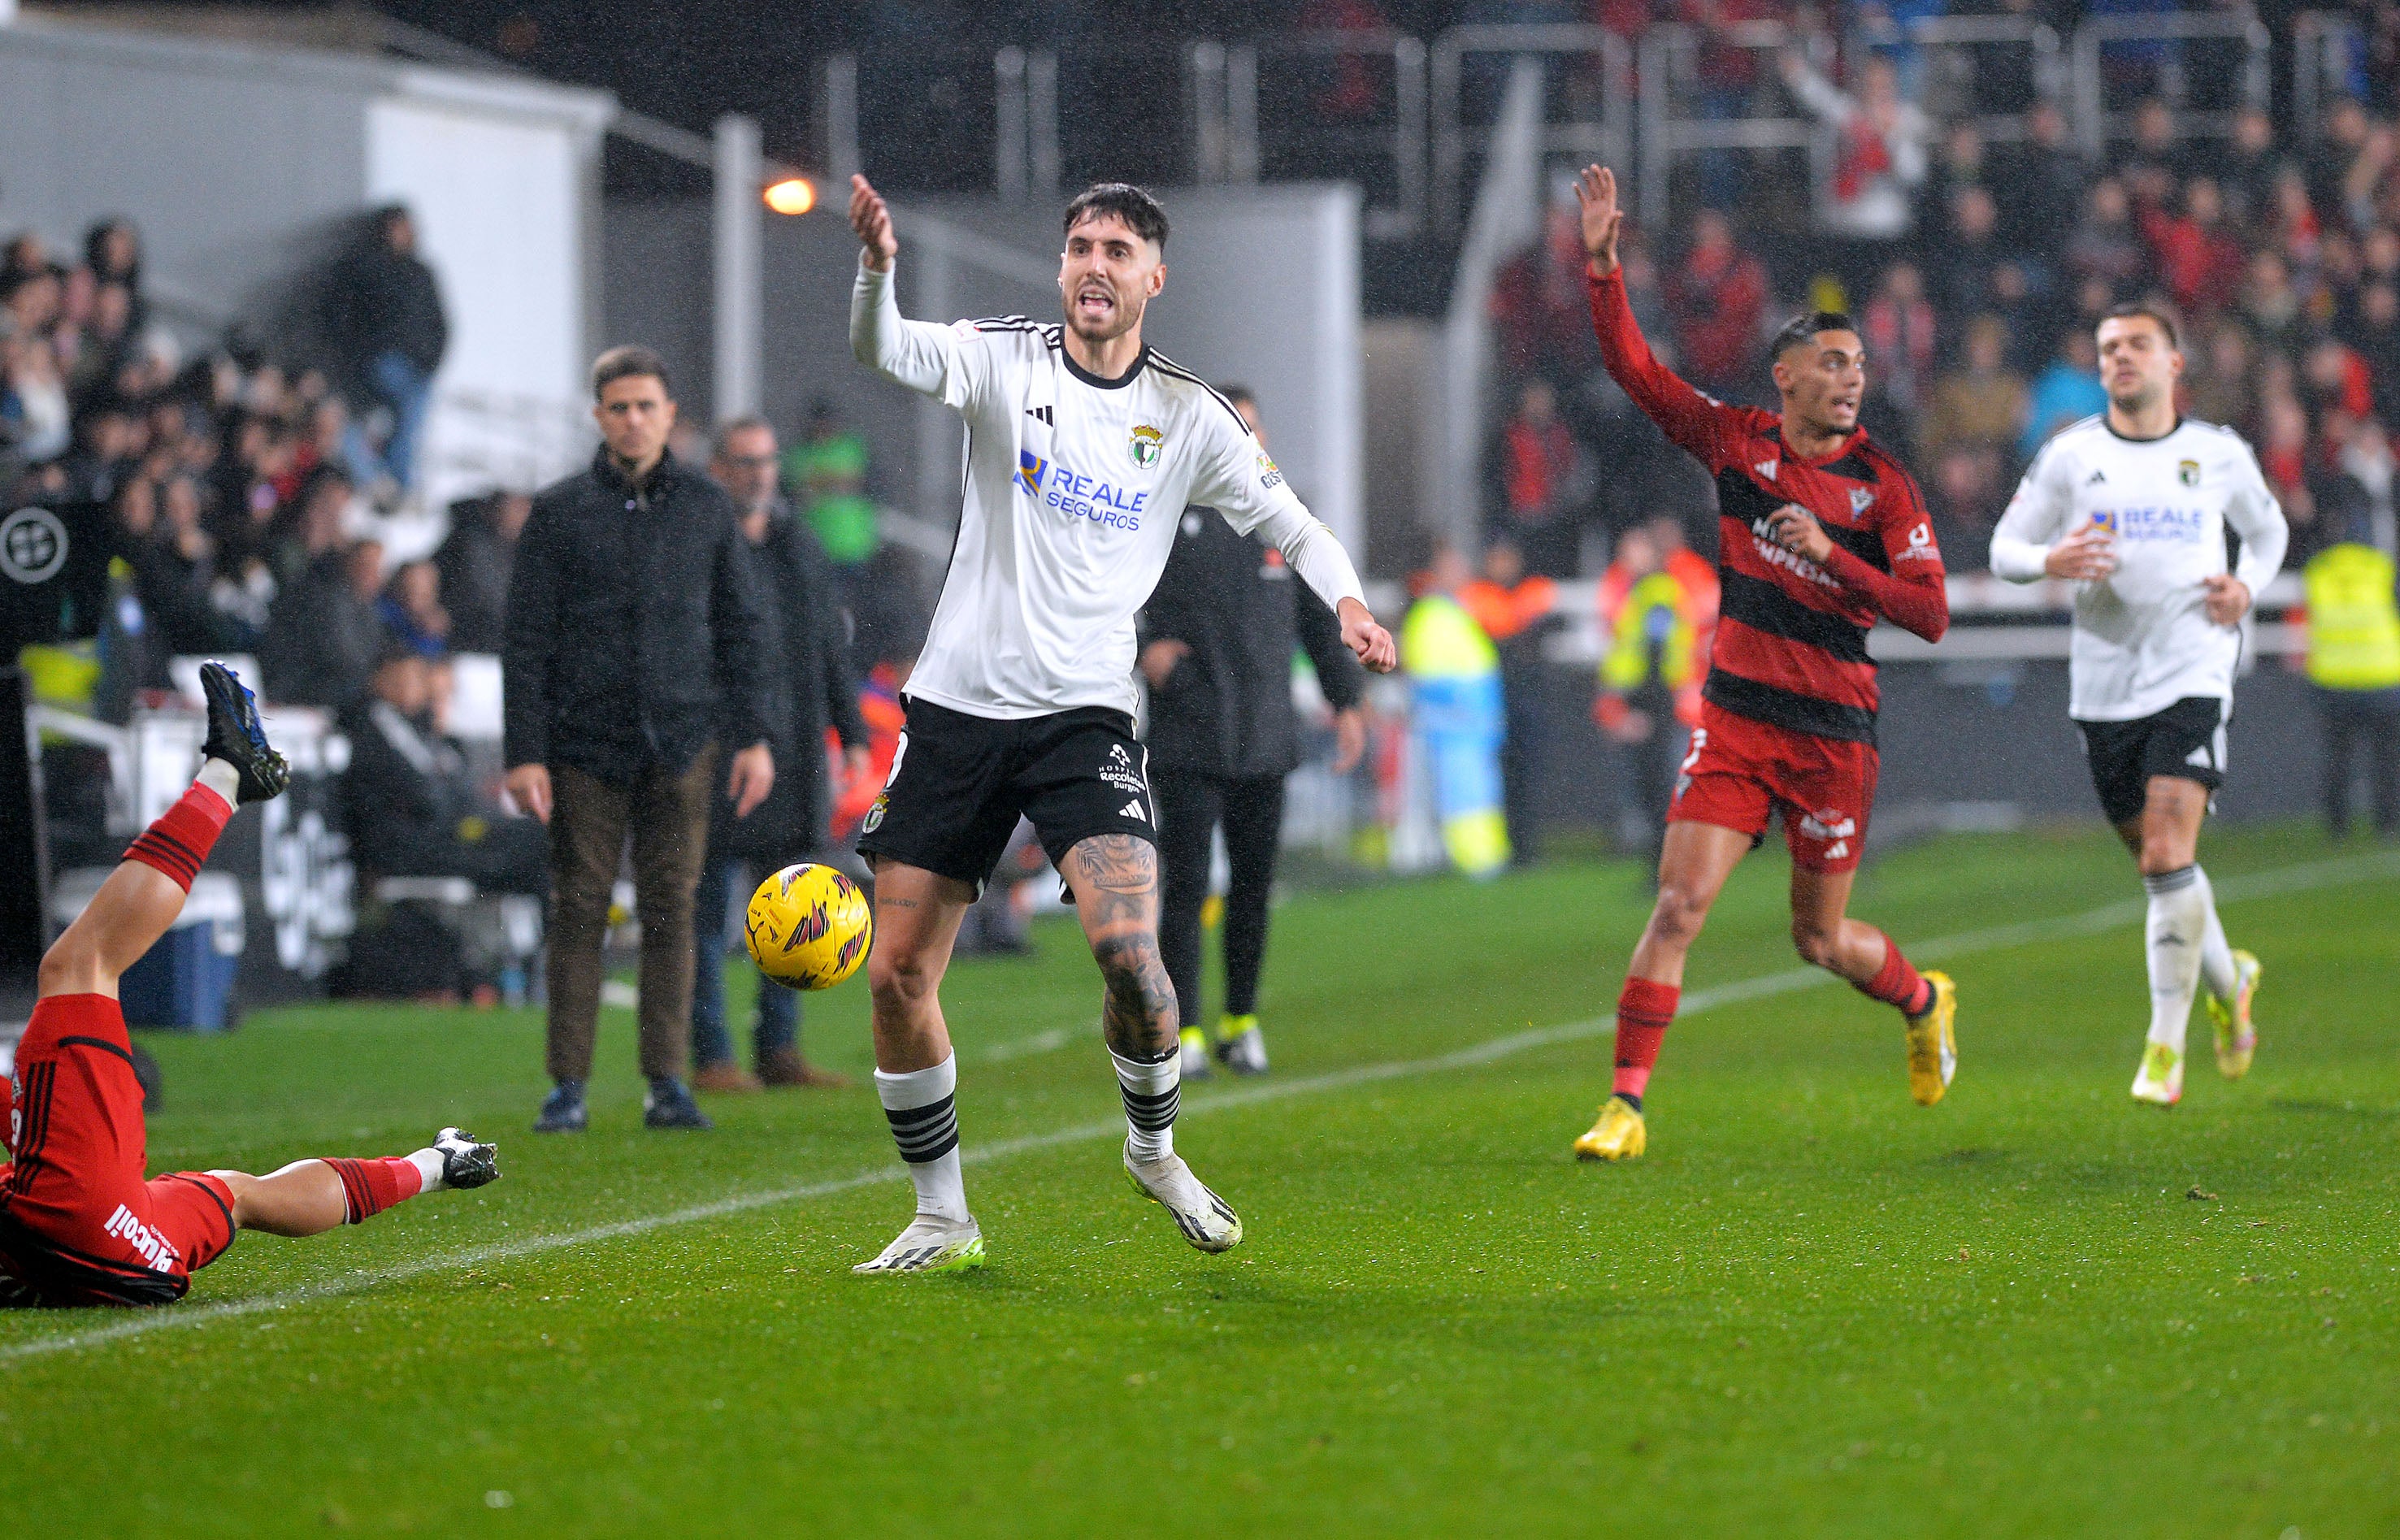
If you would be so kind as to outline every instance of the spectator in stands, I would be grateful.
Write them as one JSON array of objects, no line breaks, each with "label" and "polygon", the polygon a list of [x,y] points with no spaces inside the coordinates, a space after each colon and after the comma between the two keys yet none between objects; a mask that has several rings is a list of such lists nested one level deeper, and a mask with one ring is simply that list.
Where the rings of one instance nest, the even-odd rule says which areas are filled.
[{"label": "spectator in stands", "polygon": [[2285,158],[2275,140],[2271,118],[2261,109],[2245,106],[2237,113],[2232,139],[2216,162],[2217,176],[2224,191],[2227,220],[2237,227],[2252,228],[2265,225],[2273,206],[2275,178]]},{"label": "spectator in stands", "polygon": [[2250,438],[2249,426],[2255,404],[2252,345],[2248,334],[2237,323],[2223,320],[2209,332],[2203,347],[2194,348],[2185,381],[2191,416],[2201,420],[2232,428]]},{"label": "spectator in stands", "polygon": [[1571,200],[1564,208],[1553,204],[1544,225],[1544,237],[1506,264],[1494,278],[1492,305],[1506,367],[1517,376],[1538,374],[1562,388],[1599,371],[1599,357],[1590,321],[1583,278],[1586,260],[1576,211]]},{"label": "spectator in stands", "polygon": [[1503,427],[1489,457],[1488,523],[1491,538],[1505,538],[1525,553],[1527,568],[1550,577],[1574,576],[1582,527],[1589,511],[1595,483],[1591,459],[1558,412],[1555,390],[1548,381],[1536,377],[1521,385],[1516,412]]},{"label": "spectator in stands", "polygon": [[1996,479],[2003,454],[2010,453],[2025,426],[2030,408],[2029,389],[2023,378],[2006,366],[2006,328],[1997,317],[1981,314],[1967,324],[1963,363],[1943,373],[1935,381],[1918,435],[1920,451],[1937,459],[1947,452],[1988,453]]},{"label": "spectator in stands", "polygon": [[2066,242],[2065,264],[2068,276],[2079,284],[2095,281],[2105,285],[2108,307],[2134,295],[2147,278],[2149,256],[2132,220],[2131,206],[2123,182],[2111,175],[2093,183],[2086,198],[2083,216]]},{"label": "spectator in stands", "polygon": [[363,540],[324,549],[310,561],[298,581],[278,594],[258,652],[268,698],[280,702],[340,709],[363,693],[387,640],[377,606],[382,585],[383,547],[375,540]]},{"label": "spectator in stands", "polygon": [[2019,264],[1998,234],[1998,206],[1989,187],[1970,184],[1955,191],[1942,239],[1928,245],[1932,291],[1938,314],[1955,325],[1960,319],[1986,313],[1998,314],[2015,309],[2027,296],[2027,284]]},{"label": "spectator in stands", "polygon": [[663,361],[647,348],[619,347],[601,354],[593,368],[594,416],[605,440],[589,468],[538,495],[512,568],[503,652],[508,788],[516,805],[551,825],[552,888],[547,1068],[555,1084],[535,1126],[540,1132],[580,1132],[589,1124],[584,1090],[593,1065],[608,906],[630,834],[640,929],[641,1067],[649,1085],[644,1121],[654,1129],[710,1127],[686,1085],[694,960],[693,910],[715,790],[724,770],[738,817],[764,801],[775,779],[767,729],[770,691],[757,644],[763,621],[735,508],[722,488],[666,452],[675,416]]},{"label": "spectator in stands", "polygon": [[392,575],[376,605],[388,639],[431,660],[445,655],[452,620],[441,603],[438,569],[430,559],[403,563]]},{"label": "spectator in stands", "polygon": [[532,505],[532,497],[521,492],[498,490],[451,504],[451,532],[434,556],[442,593],[452,619],[451,644],[456,651],[496,652],[500,645],[507,591],[516,547]]},{"label": "spectator in stands", "polygon": [[459,747],[439,730],[434,710],[433,659],[405,643],[393,642],[380,654],[367,690],[340,718],[351,753],[338,790],[351,852],[361,870],[372,877],[463,877],[485,890],[539,895],[547,890],[546,840],[540,825],[533,819],[505,815],[479,797]]},{"label": "spectator in stands", "polygon": [[2216,181],[2197,174],[2183,184],[2180,212],[2162,207],[2143,210],[2140,227],[2149,245],[2156,269],[2171,299],[2193,315],[2212,314],[2229,305],[2239,289],[2247,263],[2246,254],[2226,222],[2224,201]]},{"label": "spectator in stands", "polygon": [[360,241],[342,261],[332,293],[335,308],[329,329],[344,348],[344,367],[360,388],[391,413],[393,421],[383,453],[384,470],[401,491],[415,486],[419,437],[430,403],[433,375],[447,348],[448,324],[435,276],[416,252],[416,230],[409,210],[396,204],[375,211]]},{"label": "spectator in stands", "polygon": [[1871,430],[1893,443],[1905,456],[1914,439],[1914,423],[1930,392],[1938,343],[1936,312],[1926,296],[1922,275],[1915,264],[1902,261],[1885,269],[1874,298],[1869,301],[1861,318],[1861,334],[1874,364],[1864,411],[1872,416]]},{"label": "spectator in stands", "polygon": [[2054,257],[2059,233],[2073,228],[2084,205],[2089,173],[2081,155],[2072,145],[2066,116],[2054,101],[2041,98],[2028,109],[2025,139],[2000,157],[1994,179],[2003,231],[2020,252]]},{"label": "spectator in stands", "polygon": [[744,818],[724,794],[715,797],[695,907],[696,972],[691,1011],[693,1084],[700,1091],[738,1092],[777,1087],[845,1085],[847,1078],[811,1065],[800,1051],[797,992],[761,978],[753,1037],[755,1073],[741,1069],[728,1030],[723,975],[730,947],[728,914],[770,873],[822,852],[827,840],[833,791],[825,765],[828,730],[840,741],[848,777],[866,774],[868,748],[839,583],[815,535],[780,495],[775,431],[764,418],[749,416],[726,424],[716,436],[709,474],[733,499],[756,578],[761,622],[757,642],[770,681],[768,726],[779,772],[770,797]]},{"label": "spectator in stands", "polygon": [[1827,232],[1852,244],[1835,264],[1853,284],[1888,256],[1889,244],[1907,238],[1914,226],[1916,191],[1926,179],[1934,125],[1914,103],[1902,98],[1897,70],[1890,60],[1871,55],[1858,71],[1855,91],[1837,89],[1795,51],[1786,51],[1780,61],[1786,85],[1807,109],[1832,124],[1837,136],[1832,203],[1820,221]]},{"label": "spectator in stands", "polygon": [[2048,439],[2062,427],[2107,409],[2107,396],[2099,380],[2093,329],[2077,326],[2062,334],[2054,358],[2031,384],[2026,425],[2018,443],[2020,461],[2029,461]]},{"label": "spectator in stands", "polygon": [[2138,103],[2133,116],[2131,141],[2120,146],[2108,173],[2121,183],[2136,211],[2145,211],[2162,206],[2193,168],[2179,140],[2173,111],[2163,99],[2151,95]]},{"label": "spectator in stands", "polygon": [[2271,352],[2287,355],[2294,351],[2304,334],[2307,320],[2304,297],[2293,283],[2289,263],[2282,252],[2271,248],[2257,251],[2250,259],[2247,276],[2237,297],[2236,308],[2244,327],[2261,347]]},{"label": "spectator in stands", "polygon": [[1768,288],[1766,271],[1757,259],[1739,247],[1728,216],[1714,209],[1701,209],[1693,220],[1691,243],[1682,263],[1671,271],[1663,287],[1676,346],[1685,376],[1702,388],[1722,395],[1733,395],[1753,369]]},{"label": "spectator in stands", "polygon": [[2374,393],[2376,414],[2388,421],[2400,421],[2400,288],[2390,281],[2377,280],[2362,285],[2352,319],[2345,329],[2347,339],[2367,362]]}]

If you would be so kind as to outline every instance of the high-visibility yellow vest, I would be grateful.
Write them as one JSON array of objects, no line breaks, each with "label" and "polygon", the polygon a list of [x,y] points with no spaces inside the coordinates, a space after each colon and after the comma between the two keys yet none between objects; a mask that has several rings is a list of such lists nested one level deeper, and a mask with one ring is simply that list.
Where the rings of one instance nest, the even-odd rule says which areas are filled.
[{"label": "high-visibility yellow vest", "polygon": [[1463,606],[1446,593],[1427,593],[1413,604],[1403,623],[1400,640],[1401,661],[1409,673],[1421,678],[1468,678],[1489,675],[1497,670],[1497,648]]},{"label": "high-visibility yellow vest", "polygon": [[2308,615],[2308,675],[2314,683],[2332,688],[2359,690],[2400,687],[2400,601],[2395,601],[2393,558],[2373,548],[2359,543],[2341,543],[2325,550],[2305,566],[2304,579]]},{"label": "high-visibility yellow vest", "polygon": [[1639,688],[1649,675],[1652,642],[1649,616],[1662,609],[1673,618],[1659,654],[1660,683],[1670,688],[1680,688],[1691,680],[1697,631],[1685,614],[1685,596],[1679,581],[1662,570],[1643,578],[1629,591],[1616,619],[1610,647],[1602,660],[1601,681],[1606,688],[1622,691]]}]

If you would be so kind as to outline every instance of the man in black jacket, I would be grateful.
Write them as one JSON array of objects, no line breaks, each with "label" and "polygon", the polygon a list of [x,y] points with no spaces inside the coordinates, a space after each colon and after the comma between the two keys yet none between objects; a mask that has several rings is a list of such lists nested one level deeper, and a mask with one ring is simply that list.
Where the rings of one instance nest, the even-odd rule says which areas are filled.
[{"label": "man in black jacket", "polygon": [[843,743],[848,775],[867,773],[869,755],[838,580],[817,537],[779,495],[777,444],[772,428],[762,418],[748,416],[724,426],[717,435],[710,472],[734,500],[761,601],[761,669],[770,680],[768,731],[780,770],[770,797],[747,817],[738,817],[727,797],[716,797],[696,911],[697,966],[692,1012],[694,1085],[702,1091],[743,1092],[774,1086],[845,1086],[846,1078],[811,1065],[799,1051],[798,993],[760,976],[754,1040],[756,1074],[740,1068],[729,1035],[723,988],[730,900],[748,898],[749,886],[786,865],[806,859],[826,841],[831,804],[824,744],[829,725]]},{"label": "man in black jacket", "polygon": [[340,717],[351,755],[342,775],[339,796],[352,856],[360,870],[375,877],[460,876],[489,891],[538,894],[548,889],[541,829],[529,819],[492,816],[477,797],[462,756],[434,720],[433,662],[403,643],[389,641],[365,696]]},{"label": "man in black jacket", "polygon": [[663,362],[647,348],[617,347],[594,363],[595,415],[605,440],[591,468],[539,494],[514,556],[503,647],[507,785],[517,805],[550,825],[552,903],[549,946],[549,1070],[556,1084],[535,1127],[541,1132],[581,1131],[597,1020],[607,906],[630,831],[640,935],[640,1065],[649,1083],[645,1119],[651,1127],[708,1127],[684,1083],[693,979],[693,906],[721,749],[732,750],[729,794],[743,817],[769,796],[775,775],[767,736],[768,697],[757,643],[762,618],[732,503],[720,487],[666,453],[675,415]]},{"label": "man in black jacket", "polygon": [[[1158,944],[1180,1005],[1184,1078],[1210,1072],[1200,1003],[1202,915],[1209,886],[1213,835],[1222,825],[1232,873],[1222,920],[1226,995],[1217,1029],[1216,1056],[1237,1074],[1263,1073],[1268,1062],[1254,1008],[1268,928],[1268,901],[1279,843],[1286,776],[1299,764],[1297,723],[1290,691],[1295,647],[1305,647],[1336,718],[1336,774],[1353,769],[1364,749],[1363,670],[1345,644],[1333,612],[1297,580],[1278,552],[1235,531],[1209,509],[1186,509],[1167,565],[1144,613],[1139,668],[1150,686],[1149,778],[1158,811],[1164,889]],[[1220,388],[1264,444],[1254,395],[1239,386]]]},{"label": "man in black jacket", "polygon": [[348,352],[346,361],[353,377],[393,413],[393,424],[384,453],[387,471],[403,491],[414,484],[418,437],[430,403],[432,377],[447,348],[447,320],[433,272],[416,253],[416,231],[407,208],[393,204],[372,214],[365,236],[336,270],[333,296],[333,330]]}]

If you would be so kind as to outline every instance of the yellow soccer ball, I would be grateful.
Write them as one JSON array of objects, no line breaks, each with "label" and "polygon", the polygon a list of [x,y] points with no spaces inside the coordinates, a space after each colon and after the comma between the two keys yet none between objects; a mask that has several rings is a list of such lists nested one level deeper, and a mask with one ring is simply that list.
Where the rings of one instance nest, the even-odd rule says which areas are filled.
[{"label": "yellow soccer ball", "polygon": [[769,979],[803,991],[829,988],[850,977],[866,957],[872,935],[872,916],[864,892],[851,878],[830,866],[804,863],[785,867],[761,882],[750,900],[746,911],[747,946],[754,961]]}]

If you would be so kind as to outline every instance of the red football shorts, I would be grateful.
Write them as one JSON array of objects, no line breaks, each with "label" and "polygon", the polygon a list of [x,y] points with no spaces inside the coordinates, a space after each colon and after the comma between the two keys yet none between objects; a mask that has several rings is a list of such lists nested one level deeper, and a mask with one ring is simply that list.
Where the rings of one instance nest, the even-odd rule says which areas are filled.
[{"label": "red football shorts", "polygon": [[50,1305],[167,1303],[185,1294],[191,1274],[222,1255],[234,1240],[233,1194],[220,1178],[185,1171],[144,1181],[145,1137],[141,1100],[123,1015],[116,999],[86,993],[40,999],[16,1052],[14,1102],[7,1108],[11,1165],[0,1165],[0,1297]]},{"label": "red football shorts", "polygon": [[1834,874],[1854,869],[1860,858],[1878,774],[1879,756],[1871,744],[1797,732],[1725,712],[1712,702],[1706,702],[1679,774],[1669,820],[1709,824],[1760,838],[1774,809],[1783,810],[1785,838],[1796,867]]}]

